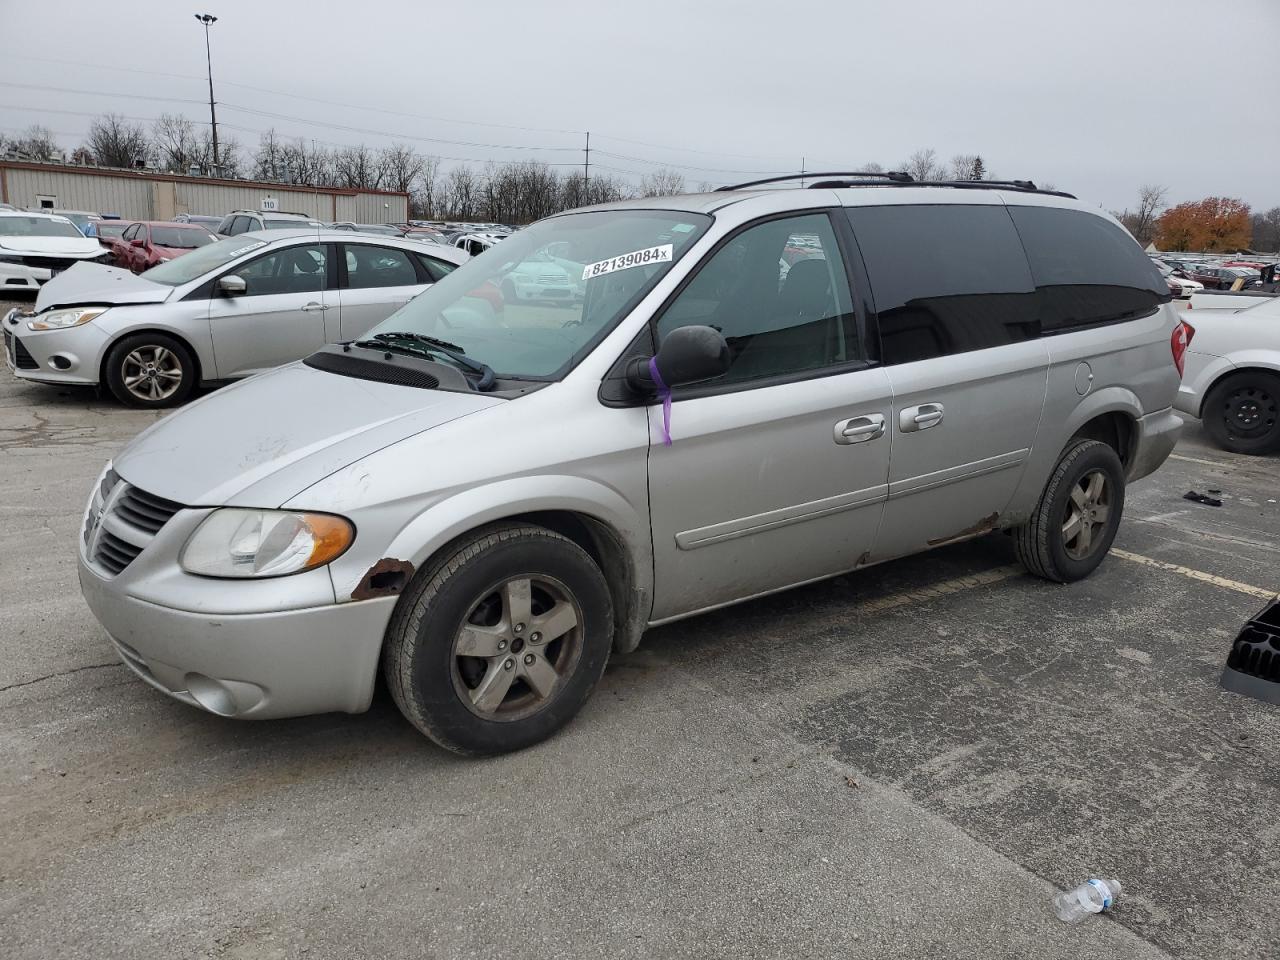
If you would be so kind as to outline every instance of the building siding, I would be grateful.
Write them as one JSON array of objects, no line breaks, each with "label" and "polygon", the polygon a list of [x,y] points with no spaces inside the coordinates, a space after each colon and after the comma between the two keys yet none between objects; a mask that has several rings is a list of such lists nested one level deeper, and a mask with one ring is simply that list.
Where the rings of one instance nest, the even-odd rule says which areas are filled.
[{"label": "building siding", "polygon": [[39,196],[54,197],[57,208],[115,214],[126,219],[166,220],[179,213],[219,216],[235,209],[261,209],[263,199],[276,199],[280,210],[302,213],[321,220],[348,220],[373,224],[408,220],[408,197],[404,194],[293,187],[287,185],[250,182],[211,181],[201,178],[147,174],[108,175],[81,168],[42,167],[36,170],[33,165],[0,163],[5,201],[22,208],[39,208]]}]

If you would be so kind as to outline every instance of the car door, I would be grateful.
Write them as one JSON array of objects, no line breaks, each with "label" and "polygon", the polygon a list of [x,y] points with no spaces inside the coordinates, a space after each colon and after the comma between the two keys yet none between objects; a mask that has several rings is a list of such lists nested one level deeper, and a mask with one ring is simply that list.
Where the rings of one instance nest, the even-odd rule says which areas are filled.
[{"label": "car door", "polygon": [[245,293],[232,296],[221,293],[215,280],[209,311],[209,323],[218,375],[221,379],[245,376],[307,356],[325,344],[325,313],[337,303],[333,292],[331,244],[301,242],[275,246],[265,253],[233,269],[222,276],[238,276],[246,285]]},{"label": "car door", "polygon": [[348,340],[358,338],[397,310],[424,289],[431,279],[408,250],[369,242],[354,243],[348,242],[338,245],[342,250],[339,262],[339,286],[340,322],[337,339]]},{"label": "car door", "polygon": [[866,269],[877,316],[883,360],[893,396],[889,428],[892,435],[887,504],[872,556],[879,561],[993,529],[1011,500],[1033,447],[1045,399],[1049,355],[1039,333],[1037,298],[1029,267],[1012,220],[997,196],[980,201],[929,205],[852,206],[846,210]]},{"label": "car door", "polygon": [[[655,322],[658,340],[681,326],[704,324],[719,328],[731,348],[731,367],[716,381],[675,390],[670,412],[671,443],[653,442],[648,462],[655,573],[654,620],[667,619],[851,569],[870,553],[879,524],[887,489],[890,399],[887,376],[870,358],[860,314],[853,306],[842,249],[830,214],[824,211],[771,219],[745,227],[722,242],[672,300]],[[810,256],[785,270],[778,264],[784,247],[796,237],[806,240]],[[662,438],[664,417],[661,406],[650,407],[651,436]]]},{"label": "car door", "polygon": [[125,230],[116,246],[115,255],[119,265],[133,272],[137,272],[137,256],[138,248],[133,246],[133,241],[142,239],[143,224],[135,223]]}]

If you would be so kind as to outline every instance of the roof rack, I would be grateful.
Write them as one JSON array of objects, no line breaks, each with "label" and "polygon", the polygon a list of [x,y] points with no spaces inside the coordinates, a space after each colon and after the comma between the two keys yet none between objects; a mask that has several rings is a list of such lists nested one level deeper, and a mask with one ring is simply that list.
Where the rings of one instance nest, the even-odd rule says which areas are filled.
[{"label": "roof rack", "polygon": [[772,177],[719,187],[715,192],[723,192],[737,190],[766,184],[818,177],[845,177],[884,178],[894,182],[911,182],[912,178],[906,172],[856,171],[849,172],[841,171],[832,172],[806,172]]},{"label": "roof rack", "polygon": [[856,187],[942,187],[958,189],[997,190],[1011,190],[1076,199],[1075,195],[1062,191],[1040,188],[1034,182],[1027,180],[941,180],[921,181],[911,180],[903,181],[895,180],[883,182],[877,181],[834,181],[830,180],[811,184],[810,189]]}]

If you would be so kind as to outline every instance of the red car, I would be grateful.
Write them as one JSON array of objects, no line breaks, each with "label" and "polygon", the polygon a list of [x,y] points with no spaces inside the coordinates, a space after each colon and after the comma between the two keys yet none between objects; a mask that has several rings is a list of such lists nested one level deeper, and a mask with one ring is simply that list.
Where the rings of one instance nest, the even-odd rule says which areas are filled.
[{"label": "red car", "polygon": [[116,265],[140,273],[158,264],[182,255],[202,246],[215,242],[217,238],[206,229],[197,225],[171,222],[135,222],[125,229],[119,238],[112,240],[110,247]]}]

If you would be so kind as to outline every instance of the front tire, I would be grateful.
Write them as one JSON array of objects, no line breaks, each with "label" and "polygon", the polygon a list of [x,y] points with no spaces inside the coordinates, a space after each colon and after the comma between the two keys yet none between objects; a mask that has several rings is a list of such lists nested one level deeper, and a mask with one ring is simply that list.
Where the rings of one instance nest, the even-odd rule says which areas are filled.
[{"label": "front tire", "polygon": [[1029,521],[1012,531],[1017,556],[1032,575],[1056,582],[1073,582],[1087,577],[1104,560],[1118,530],[1125,500],[1125,479],[1123,466],[1115,450],[1107,444],[1093,440],[1078,440],[1069,445],[1058,462]]},{"label": "front tire", "polygon": [[161,333],[145,333],[125,337],[113,346],[109,352],[104,367],[106,384],[117,399],[129,406],[152,409],[170,407],[184,402],[196,385],[196,365],[191,351],[176,338]]},{"label": "front tire", "polygon": [[605,578],[588,553],[567,537],[529,524],[488,527],[449,546],[435,563],[422,569],[403,597],[390,624],[383,656],[384,673],[398,708],[415,727],[442,747],[461,754],[494,754],[522,749],[548,738],[573,718],[586,701],[606,666],[614,633],[611,598]]},{"label": "front tire", "polygon": [[1264,455],[1280,450],[1280,376],[1262,371],[1242,371],[1223,378],[1208,393],[1202,411],[1202,420],[1207,431],[1218,446],[1232,452],[1251,455]]}]

